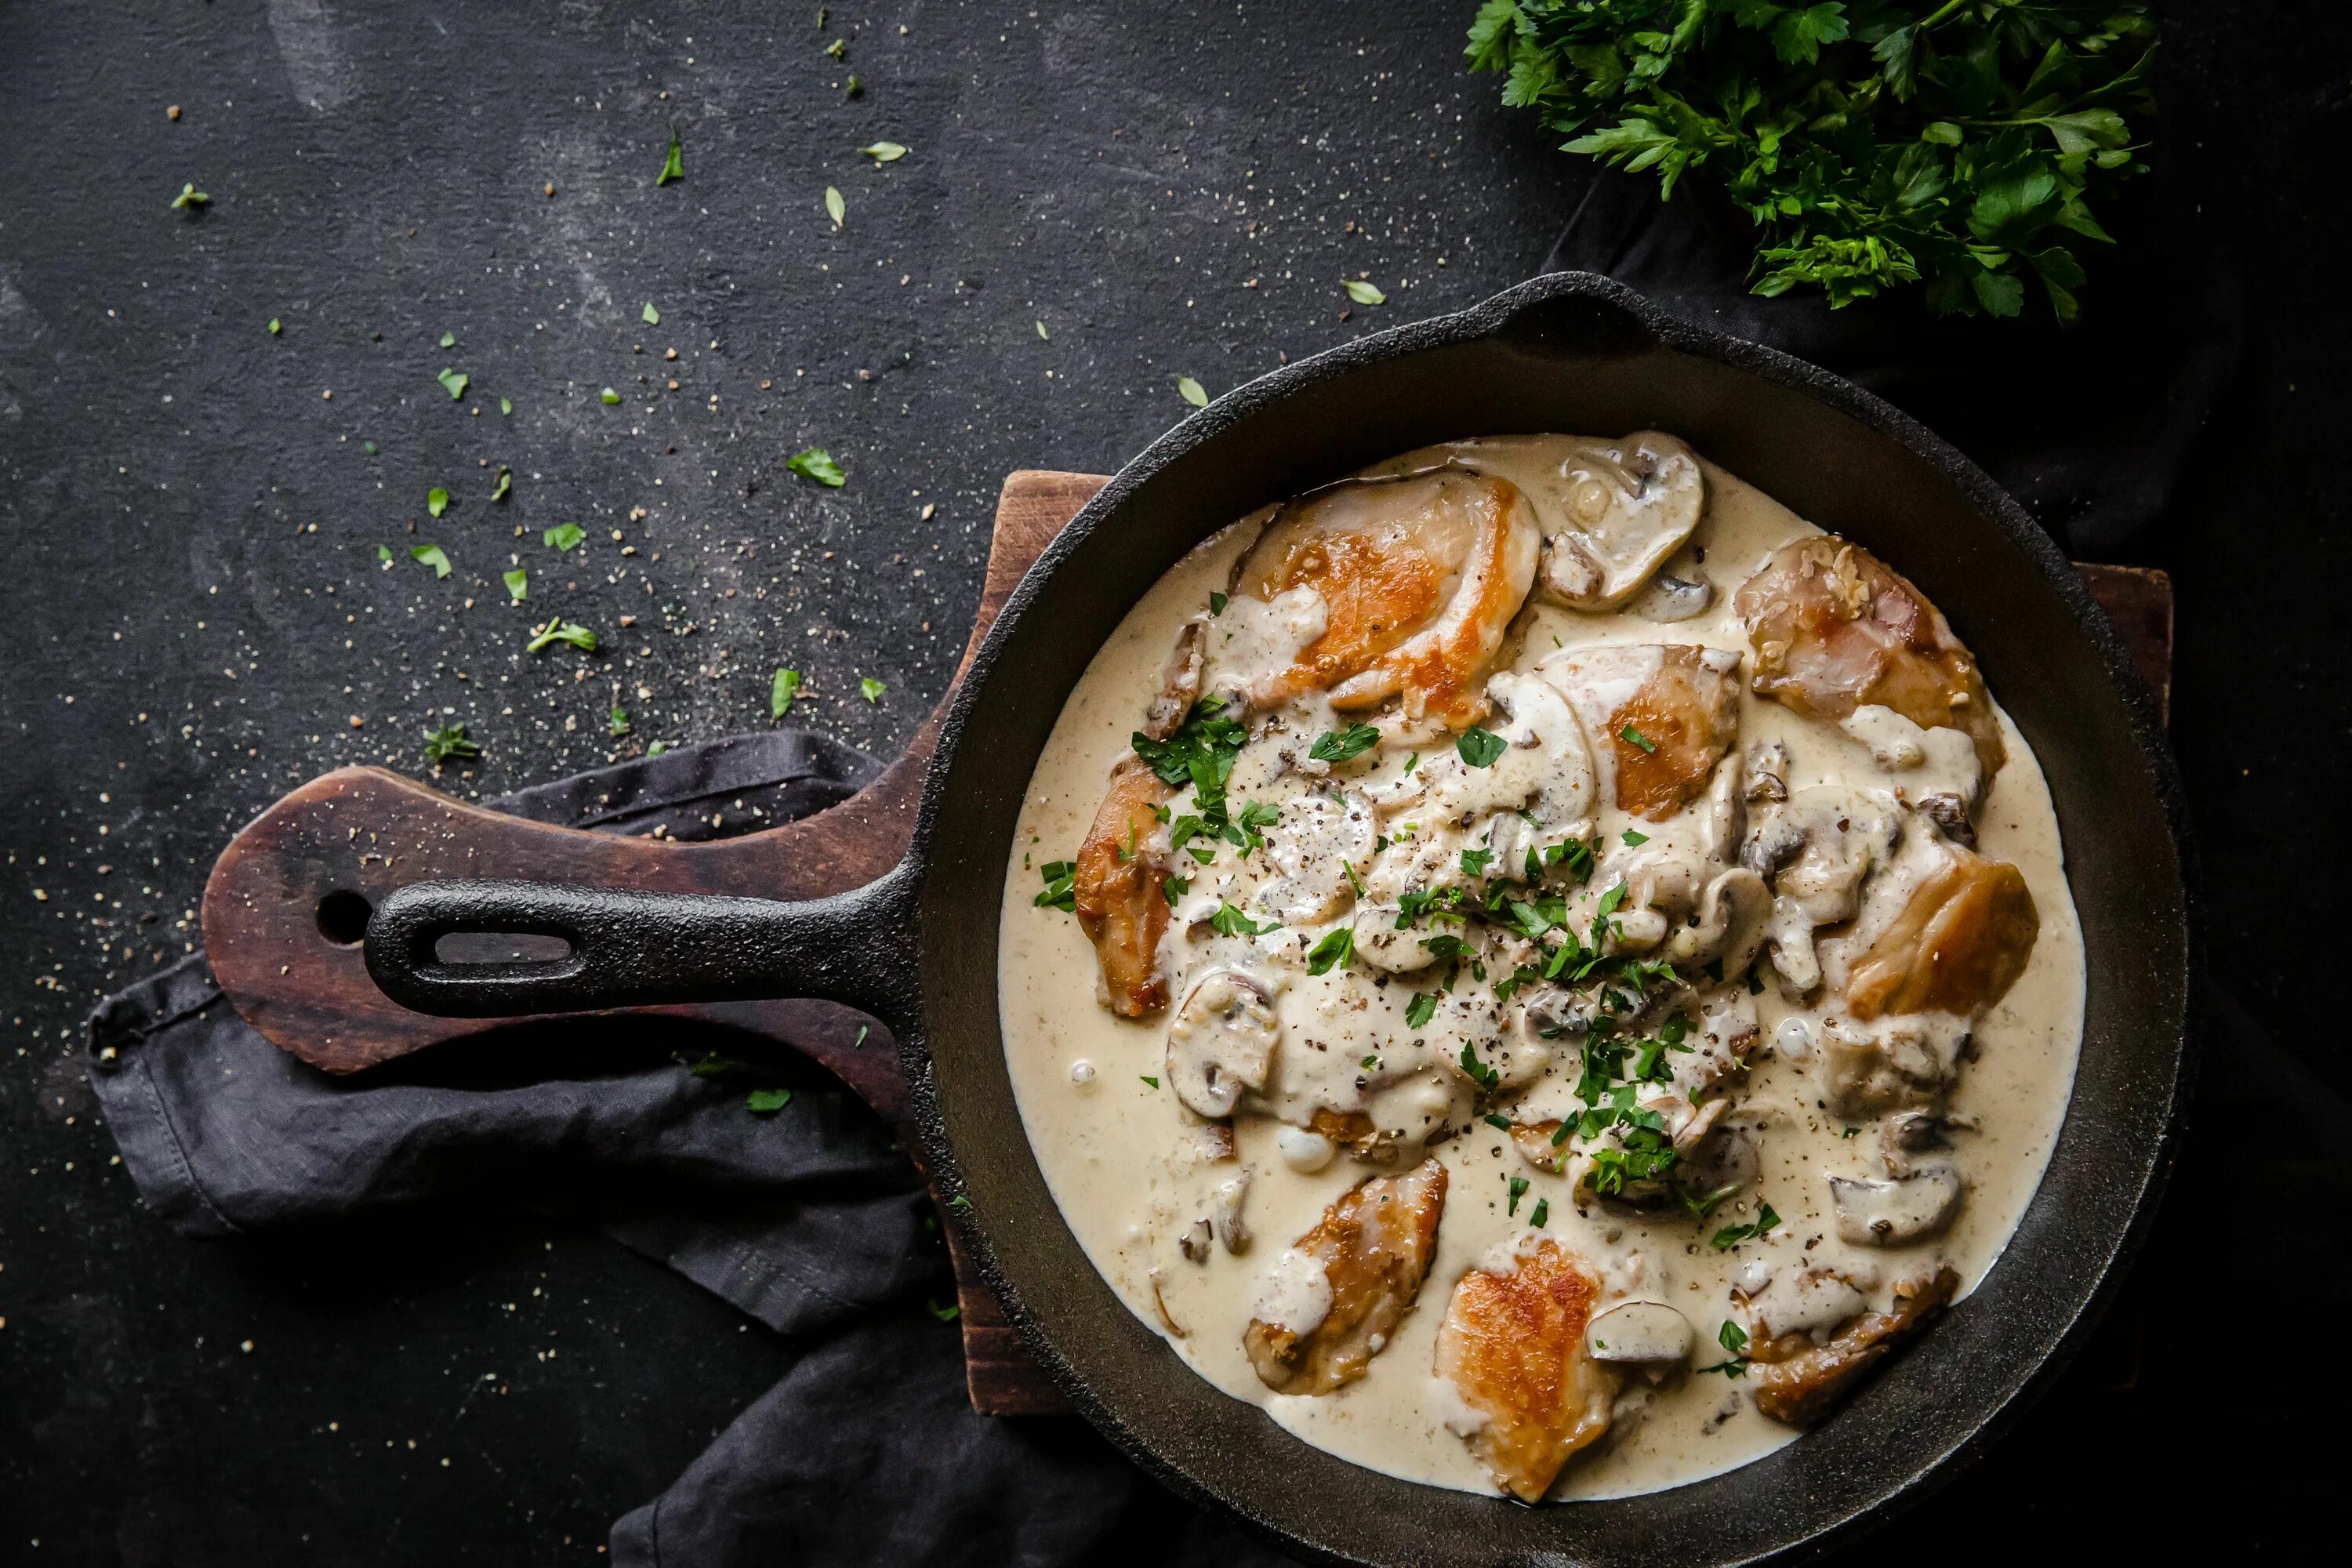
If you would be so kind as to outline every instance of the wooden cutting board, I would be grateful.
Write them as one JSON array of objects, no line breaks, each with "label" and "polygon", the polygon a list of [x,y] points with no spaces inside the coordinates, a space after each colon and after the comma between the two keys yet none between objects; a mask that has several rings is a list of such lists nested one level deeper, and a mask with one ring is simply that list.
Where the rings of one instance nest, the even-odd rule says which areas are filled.
[{"label": "wooden cutting board", "polygon": [[[464,877],[564,881],[660,890],[805,899],[848,889],[880,876],[903,858],[938,728],[936,711],[900,758],[855,797],[808,819],[728,839],[686,844],[530,823],[457,801],[386,769],[339,769],[299,788],[266,811],[223,851],[205,889],[202,926],[212,972],[241,1015],[270,1041],[324,1070],[344,1074],[516,1021],[436,1018],[405,1011],[383,995],[367,976],[354,933],[373,903],[407,882]],[[827,1004],[782,1000],[634,1009],[661,1016],[702,1018],[799,1051],[833,1071],[919,1148],[887,1031],[859,1015]],[[1024,469],[1006,478],[966,662],[1024,572],[1108,478]],[[982,1415],[1057,1414],[1068,1406],[1024,1351],[998,1306],[945,1226],[954,1259],[971,1405]],[[2154,691],[2168,696],[2173,595],[2166,574],[2144,568],[2080,566]]]}]

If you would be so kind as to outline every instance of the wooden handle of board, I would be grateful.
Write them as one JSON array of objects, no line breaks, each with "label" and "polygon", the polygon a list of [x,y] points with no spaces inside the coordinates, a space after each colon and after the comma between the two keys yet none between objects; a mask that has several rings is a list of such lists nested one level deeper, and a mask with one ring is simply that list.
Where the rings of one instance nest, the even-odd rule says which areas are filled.
[{"label": "wooden handle of board", "polygon": [[[675,891],[803,899],[844,890],[880,877],[903,857],[937,729],[935,713],[898,761],[852,799],[796,823],[720,841],[682,845],[540,825],[487,811],[380,768],[341,769],[300,787],[264,813],[224,850],[205,890],[202,921],[209,963],[231,1004],[267,1038],[315,1066],[343,1074],[517,1021],[433,1018],[392,1005],[367,977],[352,922],[394,889],[415,880],[494,877]],[[696,1019],[758,1036],[808,1055],[897,1125],[907,1109],[891,1042],[858,1016],[826,1004],[785,1000],[669,1006],[630,1011]],[[1102,476],[1024,469],[1005,479],[990,557],[966,660],[1024,572],[1107,479]],[[999,1307],[951,1238],[972,1407],[984,1415],[1064,1412],[1063,1398],[1023,1351]],[[2169,698],[2173,593],[2161,571],[2086,564],[2079,568],[2161,701]]]}]

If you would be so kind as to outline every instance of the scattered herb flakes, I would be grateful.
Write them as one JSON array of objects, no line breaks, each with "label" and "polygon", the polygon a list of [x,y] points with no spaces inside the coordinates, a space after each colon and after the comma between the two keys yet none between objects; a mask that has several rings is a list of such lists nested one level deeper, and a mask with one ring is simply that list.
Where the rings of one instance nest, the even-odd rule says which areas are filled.
[{"label": "scattered herb flakes", "polygon": [[[1483,1089],[1491,1090],[1500,1084],[1500,1072],[1486,1064],[1477,1057],[1472,1045],[1465,1041],[1461,1049],[1459,1062],[1465,1074]],[[1431,939],[1424,939],[1424,946],[1429,945]]]},{"label": "scattered herb flakes", "polygon": [[519,603],[526,601],[528,595],[528,574],[525,569],[516,568],[505,572],[502,575],[511,601]]},{"label": "scattered herb flakes", "polygon": [[746,1106],[751,1114],[770,1115],[780,1110],[789,1104],[792,1095],[790,1089],[780,1087],[753,1089],[747,1094]]},{"label": "scattered herb flakes", "polygon": [[893,163],[906,156],[908,150],[901,144],[886,141],[879,141],[858,150],[863,153],[873,157],[877,164]]},{"label": "scattered herb flakes", "polygon": [[1318,736],[1310,748],[1310,758],[1328,763],[1348,762],[1375,746],[1381,738],[1379,730],[1369,723],[1355,723],[1344,731],[1325,731]]},{"label": "scattered herb flakes", "polygon": [[1050,335],[1043,320],[1036,320],[1034,324],[1038,337],[1044,341],[1050,341]]},{"label": "scattered herb flakes", "polygon": [[1429,1023],[1433,1016],[1438,1001],[1437,993],[1415,992],[1410,1001],[1404,1016],[1409,1028],[1418,1029],[1423,1027]]},{"label": "scattered herb flakes", "polygon": [[1354,941],[1352,927],[1343,925],[1333,930],[1318,942],[1308,953],[1308,967],[1311,974],[1319,976],[1337,967],[1345,967],[1352,963]]},{"label": "scattered herb flakes", "polygon": [[649,743],[646,753],[648,758],[659,756],[666,753],[670,748],[669,742],[660,740],[656,740]]},{"label": "scattered herb flakes", "polygon": [[211,199],[207,193],[197,191],[191,183],[184,184],[183,191],[169,204],[173,210],[195,211],[208,204]]},{"label": "scattered herb flakes", "polygon": [[437,770],[452,760],[466,761],[478,758],[481,754],[479,745],[467,737],[467,725],[460,723],[427,731],[424,749],[426,761]]},{"label": "scattered herb flakes", "polygon": [[380,564],[383,567],[388,568],[393,564],[394,558],[393,552],[389,547],[379,544],[376,548]]},{"label": "scattered herb flakes", "polygon": [[1743,1354],[1749,1342],[1748,1333],[1736,1323],[1726,1320],[1718,1331],[1718,1342],[1729,1354],[1729,1360],[1696,1370],[1698,1374],[1720,1373],[1728,1378],[1743,1376],[1750,1363]]},{"label": "scattered herb flakes", "polygon": [[1138,1074],[1139,1078],[1145,1083],[1156,1090],[1160,1088],[1160,1080],[1156,1076]]},{"label": "scattered herb flakes", "polygon": [[1517,1204],[1524,1197],[1530,1184],[1528,1179],[1517,1175],[1508,1179],[1507,1214],[1515,1216]]},{"label": "scattered herb flakes", "polygon": [[824,197],[824,207],[835,229],[843,228],[845,221],[845,201],[837,188],[827,186]]},{"label": "scattered herb flakes", "polygon": [[802,688],[802,675],[796,668],[778,668],[773,673],[771,694],[771,715],[772,720],[780,720],[788,714]]},{"label": "scattered herb flakes", "polygon": [[376,443],[372,440],[363,441],[363,450],[367,456],[372,458],[379,455],[379,448]]},{"label": "scattered herb flakes", "polygon": [[437,374],[436,379],[445,388],[453,401],[461,400],[469,384],[469,377],[467,374],[446,368]]},{"label": "scattered herb flakes", "polygon": [[573,523],[565,523],[543,531],[543,543],[561,552],[568,552],[579,546],[584,541],[585,531],[581,526]]},{"label": "scattered herb flakes", "polygon": [[628,713],[622,708],[616,705],[611,709],[608,718],[608,733],[614,738],[626,736],[633,731]]},{"label": "scattered herb flakes", "polygon": [[513,411],[513,403],[509,399],[501,395],[499,402],[501,416],[510,416]]},{"label": "scattered herb flakes", "polygon": [[1229,601],[1228,595],[1221,592],[1211,592],[1210,602],[1212,615],[1221,616]]},{"label": "scattered herb flakes", "polygon": [[1530,1214],[1530,1226],[1540,1228],[1547,1226],[1549,1215],[1549,1202],[1548,1198],[1538,1198]]},{"label": "scattered herb flakes", "polygon": [[1227,901],[1222,901],[1211,919],[1212,929],[1218,934],[1230,937],[1262,935],[1279,929],[1278,922],[1255,923],[1239,908]]},{"label": "scattered herb flakes", "polygon": [[854,74],[850,74],[845,84],[845,96],[853,99],[862,95],[863,89],[862,81]]},{"label": "scattered herb flakes", "polygon": [[505,500],[510,492],[512,477],[510,468],[502,464],[497,471],[494,482],[494,488],[489,499],[493,503]]},{"label": "scattered herb flakes", "polygon": [[450,495],[446,487],[435,486],[428,489],[426,505],[429,514],[436,519],[444,515],[449,504]]},{"label": "scattered herb flakes", "polygon": [[668,144],[666,159],[656,181],[657,187],[683,179],[682,146],[677,133],[674,131]]},{"label": "scattered herb flakes", "polygon": [[1629,847],[1639,847],[1649,842],[1649,837],[1633,829],[1628,828],[1622,835],[1623,844]]},{"label": "scattered herb flakes", "polygon": [[959,1319],[961,1312],[960,1305],[951,1303],[942,1305],[935,1300],[927,1298],[926,1308],[935,1319],[943,1323],[953,1322]]},{"label": "scattered herb flakes", "polygon": [[1383,291],[1369,281],[1361,279],[1345,280],[1344,288],[1350,300],[1359,305],[1378,306],[1385,304],[1386,297]]},{"label": "scattered herb flakes", "polygon": [[829,451],[822,447],[813,447],[800,451],[787,459],[787,469],[799,477],[833,488],[841,488],[845,485],[845,474]]},{"label": "scattered herb flakes", "polygon": [[958,1194],[949,1200],[945,1206],[953,1212],[969,1214],[973,1206],[969,1197],[963,1194]]},{"label": "scattered herb flakes", "polygon": [[661,321],[661,313],[652,302],[648,301],[643,307],[640,317],[644,322],[650,325],[659,325]]},{"label": "scattered herb flakes", "polygon": [[533,635],[527,646],[527,651],[536,653],[556,642],[566,643],[586,653],[597,651],[598,642],[594,633],[583,626],[552,617],[545,626],[533,628]]},{"label": "scattered herb flakes", "polygon": [[1209,400],[1207,394],[1200,382],[1192,376],[1186,375],[1177,378],[1177,390],[1185,401],[1196,407],[1205,407]]},{"label": "scattered herb flakes", "polygon": [[1621,730],[1618,738],[1649,753],[1655,753],[1658,744],[1629,723]]},{"label": "scattered herb flakes", "polygon": [[1075,861],[1050,861],[1039,868],[1045,888],[1033,900],[1034,907],[1056,909],[1075,913]]},{"label": "scattered herb flakes", "polygon": [[1489,767],[1502,756],[1507,748],[1507,743],[1500,737],[1477,726],[1472,726],[1458,736],[1455,743],[1457,752],[1466,765],[1478,768]]},{"label": "scattered herb flakes", "polygon": [[622,401],[621,395],[614,388],[608,386],[602,389],[601,399],[604,404],[609,406],[618,405]]},{"label": "scattered herb flakes", "polygon": [[860,686],[861,694],[870,705],[877,704],[887,689],[884,682],[874,677],[861,678]]},{"label": "scattered herb flakes", "polygon": [[445,350],[456,347],[457,340],[453,332],[446,331],[439,340],[439,346]]},{"label": "scattered herb flakes", "polygon": [[837,61],[845,60],[846,41],[845,37],[837,37],[823,50],[826,56]]},{"label": "scattered herb flakes", "polygon": [[282,326],[278,318],[273,318],[268,322],[267,331],[272,336],[281,335]]},{"label": "scattered herb flakes", "polygon": [[1769,1204],[1761,1205],[1758,1220],[1754,1223],[1727,1226],[1717,1231],[1711,1238],[1711,1244],[1717,1250],[1727,1250],[1742,1241],[1761,1238],[1780,1223],[1780,1218]]},{"label": "scattered herb flakes", "polygon": [[424,544],[411,547],[410,552],[411,558],[432,568],[437,580],[446,578],[451,573],[452,565],[443,550],[436,544]]}]

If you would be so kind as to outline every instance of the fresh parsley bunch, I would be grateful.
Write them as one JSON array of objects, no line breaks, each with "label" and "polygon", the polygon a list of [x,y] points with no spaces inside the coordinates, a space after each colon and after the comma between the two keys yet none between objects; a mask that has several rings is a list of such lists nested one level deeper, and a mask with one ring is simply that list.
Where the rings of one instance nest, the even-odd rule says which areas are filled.
[{"label": "fresh parsley bunch", "polygon": [[1656,169],[1666,197],[1687,172],[1714,177],[1755,223],[1759,236],[1754,291],[1774,297],[1803,283],[1822,287],[1833,307],[1921,280],[1935,312],[2016,316],[2023,307],[2028,275],[2037,278],[2061,322],[2077,317],[2087,243],[2113,243],[2091,210],[2144,166],[2127,114],[2152,110],[2147,80],[2158,28],[2146,5],[2052,0],[1485,0],[1468,36],[1470,69],[1507,73],[1504,102],[1537,109],[1574,151],[1635,172]]}]

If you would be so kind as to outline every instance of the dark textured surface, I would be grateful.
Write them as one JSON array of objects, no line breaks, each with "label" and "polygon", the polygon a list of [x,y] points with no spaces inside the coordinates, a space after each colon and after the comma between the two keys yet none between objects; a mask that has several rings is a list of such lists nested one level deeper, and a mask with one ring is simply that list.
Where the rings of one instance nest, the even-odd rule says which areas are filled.
[{"label": "dark textured surface", "polygon": [[[578,1222],[491,1209],[364,1221],[302,1238],[189,1246],[135,1207],[79,1074],[75,1024],[97,994],[177,951],[211,856],[234,829],[290,784],[351,760],[422,770],[421,730],[464,719],[488,751],[468,790],[530,784],[644,742],[756,724],[775,664],[808,670],[821,726],[878,750],[900,744],[944,683],[978,591],[990,499],[1009,467],[1111,468],[1182,414],[1171,378],[1193,374],[1213,391],[1380,321],[1462,306],[1517,279],[1544,255],[1580,171],[1457,68],[1462,5],[852,6],[817,34],[812,7],[215,4],[11,7],[0,30],[0,514],[19,591],[0,633],[7,880],[0,902],[11,1050],[0,1055],[0,1556],[84,1562],[591,1561],[613,1517],[656,1492],[795,1352]],[[2174,569],[2181,592],[2175,736],[2221,883],[2210,952],[2260,1018],[2338,1089],[2352,1075],[2326,1029],[2328,968],[2275,956],[2275,932],[2326,928],[2345,834],[2330,808],[2347,717],[2330,617],[2281,616],[2347,576],[2340,447],[2347,20],[2335,6],[2272,0],[2180,6],[2165,86],[2215,110],[2198,174],[2257,277],[2251,363],[2170,511],[2116,554]],[[2090,1506],[2117,1551],[2227,1534],[2238,1551],[2289,1538],[2282,1509],[2210,1484],[2221,1420],[2250,1396],[2156,1373],[2201,1353],[2179,1323],[2228,1271],[2186,1239],[2155,1279],[2145,1357],[2134,1319],[1952,1494],[1906,1554],[1949,1561],[2081,1521],[2081,1479],[2105,1471]],[[596,627],[618,655],[522,654],[527,622],[555,610]],[[820,493],[782,468],[812,440],[842,457],[850,486]],[[1343,322],[1338,279],[1366,269],[1391,303]],[[509,551],[533,572],[529,609],[499,604]],[[686,182],[652,187],[671,124],[686,143]],[[558,563],[538,533],[570,521],[594,542]],[[457,565],[437,584],[404,551],[429,540]],[[616,691],[637,722],[625,747],[601,733]],[[914,150],[881,170],[853,152],[881,136]],[[164,205],[186,180],[215,198],[193,219]],[[432,379],[446,365],[474,378],[458,405]],[[822,213],[827,184],[849,203],[839,235]],[[437,522],[424,506],[436,483],[459,498]],[[499,465],[515,469],[512,498],[486,502]],[[818,51],[847,33],[846,70]]]}]

